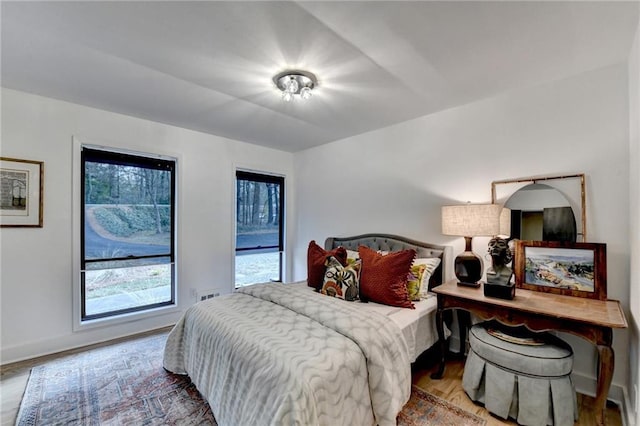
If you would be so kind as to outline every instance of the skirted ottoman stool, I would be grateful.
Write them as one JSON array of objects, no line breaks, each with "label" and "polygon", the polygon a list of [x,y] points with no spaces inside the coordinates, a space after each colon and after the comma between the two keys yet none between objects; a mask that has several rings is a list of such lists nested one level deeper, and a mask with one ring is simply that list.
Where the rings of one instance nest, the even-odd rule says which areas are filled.
[{"label": "skirted ottoman stool", "polygon": [[571,347],[564,341],[548,333],[536,334],[536,339],[516,339],[499,331],[494,332],[489,324],[476,324],[469,331],[470,348],[463,373],[463,388],[472,400],[483,403],[488,411],[504,419],[512,417],[521,425],[573,425],[578,416],[575,392],[570,376],[573,362],[573,353]]}]

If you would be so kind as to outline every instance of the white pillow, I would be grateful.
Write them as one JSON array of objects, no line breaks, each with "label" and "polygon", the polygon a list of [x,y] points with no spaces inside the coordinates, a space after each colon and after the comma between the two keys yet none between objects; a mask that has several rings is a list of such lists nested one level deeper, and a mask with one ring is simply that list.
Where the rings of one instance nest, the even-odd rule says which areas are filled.
[{"label": "white pillow", "polygon": [[419,258],[414,260],[413,265],[426,265],[426,268],[423,274],[422,279],[420,286],[420,294],[421,298],[427,298],[428,296],[429,281],[433,273],[440,264],[441,260],[440,258]]},{"label": "white pillow", "polygon": [[360,257],[358,251],[348,250],[349,249],[346,250],[347,254],[347,264],[353,263],[355,261],[360,259]]}]

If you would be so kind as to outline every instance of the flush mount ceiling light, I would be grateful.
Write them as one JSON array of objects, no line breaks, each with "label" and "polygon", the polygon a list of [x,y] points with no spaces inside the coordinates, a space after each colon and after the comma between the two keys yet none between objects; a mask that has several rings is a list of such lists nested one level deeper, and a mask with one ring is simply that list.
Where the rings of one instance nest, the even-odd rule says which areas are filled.
[{"label": "flush mount ceiling light", "polygon": [[295,95],[297,95],[304,100],[308,100],[312,95],[312,91],[317,85],[317,79],[315,75],[309,72],[298,70],[287,70],[278,74],[273,77],[273,81],[278,88],[282,93],[282,99],[288,102],[293,100]]}]

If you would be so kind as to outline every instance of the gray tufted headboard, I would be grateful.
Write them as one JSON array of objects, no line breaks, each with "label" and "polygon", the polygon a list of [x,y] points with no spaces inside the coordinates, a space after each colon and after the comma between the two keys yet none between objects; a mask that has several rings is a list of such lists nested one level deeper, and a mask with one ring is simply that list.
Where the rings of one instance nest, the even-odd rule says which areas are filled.
[{"label": "gray tufted headboard", "polygon": [[445,263],[445,246],[437,245],[418,241],[395,235],[381,234],[365,234],[361,235],[346,237],[330,237],[325,240],[325,249],[329,250],[337,247],[342,246],[349,250],[357,251],[359,246],[363,245],[374,250],[391,251],[398,251],[408,249],[414,249],[417,253],[416,258],[426,258],[437,257],[441,259],[441,263],[430,278],[429,285],[430,289],[443,283],[443,266]]}]

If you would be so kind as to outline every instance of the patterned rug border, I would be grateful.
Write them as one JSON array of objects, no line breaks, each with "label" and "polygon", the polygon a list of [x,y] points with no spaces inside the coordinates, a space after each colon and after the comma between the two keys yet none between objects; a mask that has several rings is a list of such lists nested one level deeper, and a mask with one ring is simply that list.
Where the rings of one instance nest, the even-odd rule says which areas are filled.
[{"label": "patterned rug border", "polygon": [[[162,368],[162,356],[167,333],[162,333],[69,355],[32,368],[16,419],[16,426],[32,426],[56,424],[111,425],[138,425],[190,424],[216,425],[212,412],[188,377],[172,374]],[[487,425],[485,420],[414,385],[410,399],[399,415],[397,421],[398,426],[454,425],[459,426]]]},{"label": "patterned rug border", "polygon": [[[397,426],[416,426],[439,425],[464,426],[471,426],[476,425],[481,426],[486,425],[487,421],[480,417],[433,394],[415,385],[412,385],[411,399],[405,406],[399,415]],[[424,410],[425,407],[420,404],[420,401],[425,401],[435,407],[439,407],[444,409],[444,416],[442,411],[434,412],[434,408]],[[423,409],[420,414],[415,412],[419,409]],[[410,418],[409,414],[414,414]]]},{"label": "patterned rug border", "polygon": [[23,426],[80,424],[85,425],[140,425],[192,424],[217,425],[210,409],[188,377],[168,373],[162,366],[162,355],[168,332],[139,338],[68,355],[32,368],[16,419],[16,425]]}]

